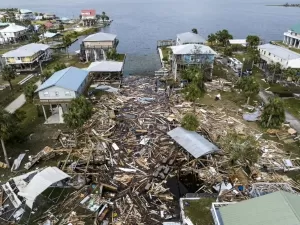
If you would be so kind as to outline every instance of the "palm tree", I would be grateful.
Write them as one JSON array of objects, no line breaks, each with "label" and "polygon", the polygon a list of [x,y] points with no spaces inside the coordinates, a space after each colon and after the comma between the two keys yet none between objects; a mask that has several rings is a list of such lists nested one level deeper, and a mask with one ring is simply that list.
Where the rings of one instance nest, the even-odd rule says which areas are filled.
[{"label": "palm tree", "polygon": [[107,16],[105,12],[102,12],[101,17],[101,18],[104,24],[104,20],[108,17]]},{"label": "palm tree", "polygon": [[24,90],[24,94],[27,102],[31,103],[33,102],[34,94],[35,96],[35,91],[37,88],[38,87],[34,84],[30,84],[26,86]]},{"label": "palm tree", "polygon": [[10,166],[9,162],[5,145],[5,140],[9,139],[17,130],[18,124],[17,126],[16,119],[13,115],[10,114],[2,109],[0,109],[0,139],[4,156],[6,163],[8,166],[9,168]]},{"label": "palm tree", "polygon": [[39,29],[41,34],[43,35],[43,40],[45,38],[44,33],[45,35],[46,29],[46,28],[45,24],[41,24]]},{"label": "palm tree", "polygon": [[198,34],[198,30],[195,28],[193,28],[192,31],[192,33],[197,34]]},{"label": "palm tree", "polygon": [[3,68],[2,73],[2,77],[4,81],[8,81],[10,86],[11,91],[13,89],[12,85],[11,80],[15,79],[16,75],[16,72],[15,71],[11,66],[7,65]]},{"label": "palm tree", "polygon": [[271,99],[268,105],[264,107],[264,109],[261,118],[261,125],[265,128],[279,128],[285,120],[285,115],[284,104],[282,100],[280,98],[276,97],[276,98]]},{"label": "palm tree", "polygon": [[88,120],[92,115],[92,104],[83,96],[78,97],[80,98],[76,98],[72,100],[69,108],[67,113],[64,114],[64,120],[68,127],[72,129],[77,129],[81,127],[82,127],[86,120]]},{"label": "palm tree", "polygon": [[68,56],[69,59],[69,53],[68,49],[72,43],[71,38],[69,36],[65,36],[63,39],[63,44],[67,52]]},{"label": "palm tree", "polygon": [[212,45],[216,40],[216,35],[215,34],[212,34],[208,35],[208,43],[209,41]]},{"label": "palm tree", "polygon": [[253,97],[259,93],[260,88],[259,84],[253,76],[248,76],[240,78],[237,84],[237,87],[243,91],[243,95],[248,98],[247,100],[247,104],[249,104],[250,97]]}]

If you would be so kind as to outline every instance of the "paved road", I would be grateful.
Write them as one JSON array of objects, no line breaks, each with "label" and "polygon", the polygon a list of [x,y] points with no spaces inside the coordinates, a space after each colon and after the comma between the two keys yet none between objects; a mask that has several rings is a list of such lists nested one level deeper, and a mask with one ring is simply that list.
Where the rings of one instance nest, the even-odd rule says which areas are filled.
[{"label": "paved road", "polygon": [[[300,132],[300,123],[299,119],[298,119],[291,114],[287,111],[285,109],[285,113],[286,121],[290,123],[291,127],[293,127],[299,134]],[[267,93],[263,91],[261,91],[260,90],[259,95],[264,102],[264,103],[268,103],[269,102],[268,98],[273,96],[273,94]]]},{"label": "paved road", "polygon": [[[7,112],[12,113],[13,113],[20,108],[26,103],[26,99],[24,94],[21,94],[21,95],[8,105],[5,109]],[[38,87],[41,85],[41,82],[39,81],[35,83]]]}]

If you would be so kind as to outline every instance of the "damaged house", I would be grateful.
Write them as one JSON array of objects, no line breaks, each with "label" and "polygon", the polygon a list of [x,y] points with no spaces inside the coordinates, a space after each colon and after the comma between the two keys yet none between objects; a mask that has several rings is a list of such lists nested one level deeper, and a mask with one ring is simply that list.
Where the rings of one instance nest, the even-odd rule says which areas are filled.
[{"label": "damaged house", "polygon": [[2,191],[1,194],[1,201],[0,216],[2,220],[7,221],[18,221],[22,220],[26,223],[26,220],[30,218],[31,211],[35,208],[39,208],[40,203],[36,200],[46,189],[51,188],[62,188],[66,187],[70,176],[60,170],[56,167],[46,167],[48,168],[33,171],[10,179],[10,180],[1,186]]}]

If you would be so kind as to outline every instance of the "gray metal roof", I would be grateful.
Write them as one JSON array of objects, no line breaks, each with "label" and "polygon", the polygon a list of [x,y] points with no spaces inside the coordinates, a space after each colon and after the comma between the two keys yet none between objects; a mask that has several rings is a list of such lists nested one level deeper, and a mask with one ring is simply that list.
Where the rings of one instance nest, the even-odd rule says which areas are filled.
[{"label": "gray metal roof", "polygon": [[100,61],[98,62],[92,62],[90,66],[89,66],[87,70],[91,72],[118,72],[122,71],[124,62],[110,61]]},{"label": "gray metal roof", "polygon": [[282,191],[278,191],[273,193],[243,201],[235,204],[231,204],[227,206],[222,207],[219,209],[222,221],[224,225],[270,225],[300,225],[300,196],[286,192]]},{"label": "gray metal roof", "polygon": [[206,138],[199,134],[193,131],[189,131],[181,127],[178,127],[166,133],[187,151],[196,158],[198,158],[204,155],[217,151],[219,151],[219,148],[212,143],[207,140]]},{"label": "gray metal roof", "polygon": [[199,55],[204,54],[209,54],[216,55],[217,53],[212,49],[208,46],[199,44],[183,44],[185,45],[180,45],[168,47],[171,48],[174,55],[180,55],[195,54]]},{"label": "gray metal roof", "polygon": [[182,44],[187,43],[204,43],[206,42],[205,38],[204,38],[198,34],[197,34],[190,32],[187,32],[183,33],[177,34],[177,38],[179,39]]},{"label": "gray metal roof", "polygon": [[30,43],[32,44],[25,45],[18,48],[14,50],[8,52],[4,54],[3,53],[3,57],[22,57],[31,56],[40,51],[43,50],[43,51],[51,47],[49,45],[34,43]]},{"label": "gray metal roof", "polygon": [[18,32],[23,31],[28,29],[26,27],[14,24],[10,24],[9,26],[5,28],[0,30],[0,33],[5,33]]},{"label": "gray metal roof", "polygon": [[98,33],[97,33],[90,35],[83,40],[83,42],[88,41],[112,41],[116,39],[117,35],[108,33],[100,32]]},{"label": "gray metal roof", "polygon": [[69,90],[74,91],[78,91],[78,90],[83,82],[86,78],[88,76],[89,72],[85,70],[73,67],[68,67],[68,68],[58,71],[55,73],[40,86],[35,92],[37,92],[48,88],[54,86],[60,87]]},{"label": "gray metal roof", "polygon": [[[259,49],[265,50],[274,55],[282,59],[289,60],[293,59],[297,59],[300,58],[300,54],[297,53],[286,48],[279,46],[271,44],[265,44],[263,45],[259,45],[258,48]],[[266,56],[267,58],[267,55]]]}]

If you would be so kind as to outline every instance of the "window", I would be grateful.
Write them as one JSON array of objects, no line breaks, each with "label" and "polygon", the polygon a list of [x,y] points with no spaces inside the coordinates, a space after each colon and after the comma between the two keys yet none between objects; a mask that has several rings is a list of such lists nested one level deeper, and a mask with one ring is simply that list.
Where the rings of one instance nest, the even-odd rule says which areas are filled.
[{"label": "window", "polygon": [[56,98],[57,97],[59,96],[59,92],[56,91],[55,94]]},{"label": "window", "polygon": [[49,92],[47,91],[46,90],[43,94],[45,95],[43,96],[49,96]]},{"label": "window", "polygon": [[71,93],[68,91],[66,91],[65,94],[65,96],[71,96]]}]

